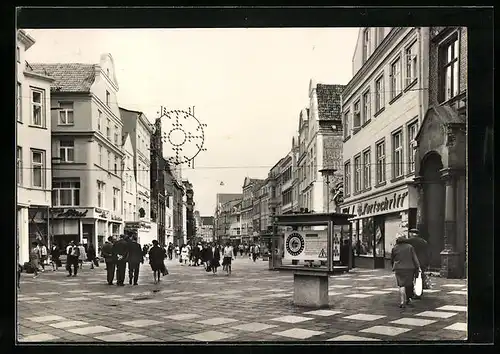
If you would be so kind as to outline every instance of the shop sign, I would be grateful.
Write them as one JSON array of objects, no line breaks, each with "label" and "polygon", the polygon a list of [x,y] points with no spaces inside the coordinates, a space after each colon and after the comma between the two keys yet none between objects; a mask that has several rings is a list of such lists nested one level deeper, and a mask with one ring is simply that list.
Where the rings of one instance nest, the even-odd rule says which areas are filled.
[{"label": "shop sign", "polygon": [[112,215],[111,219],[115,221],[122,221],[122,218],[120,216]]},{"label": "shop sign", "polygon": [[55,218],[79,218],[86,217],[87,213],[88,213],[88,209],[81,211],[74,209],[52,209],[52,217]]},{"label": "shop sign", "polygon": [[108,218],[109,212],[98,208],[95,208],[96,217],[104,218]]},{"label": "shop sign", "polygon": [[408,190],[403,192],[397,193],[383,197],[378,198],[369,202],[359,203],[357,207],[357,216],[368,216],[374,214],[379,214],[383,212],[387,212],[398,211],[404,209],[405,203],[405,199],[407,202]]}]

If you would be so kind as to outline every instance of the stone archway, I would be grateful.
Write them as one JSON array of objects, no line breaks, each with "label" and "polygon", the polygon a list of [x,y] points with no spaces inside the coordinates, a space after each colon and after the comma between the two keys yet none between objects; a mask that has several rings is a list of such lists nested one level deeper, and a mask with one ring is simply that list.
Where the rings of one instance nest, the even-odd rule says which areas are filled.
[{"label": "stone archway", "polygon": [[429,244],[430,256],[430,262],[429,266],[433,269],[439,269],[441,266],[441,256],[440,254],[444,247],[445,203],[446,194],[445,189],[445,185],[441,177],[441,171],[443,167],[441,155],[433,150],[425,155],[421,162],[419,174],[422,178],[423,200],[423,213],[422,217],[423,225],[423,236]]}]

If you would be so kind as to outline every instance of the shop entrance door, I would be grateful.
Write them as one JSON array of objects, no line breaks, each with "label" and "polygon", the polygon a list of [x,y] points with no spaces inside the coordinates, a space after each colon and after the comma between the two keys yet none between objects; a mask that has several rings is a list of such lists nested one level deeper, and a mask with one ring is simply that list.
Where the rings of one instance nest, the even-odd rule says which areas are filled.
[{"label": "shop entrance door", "polygon": [[385,220],[384,216],[375,216],[374,219],[374,268],[385,268]]}]

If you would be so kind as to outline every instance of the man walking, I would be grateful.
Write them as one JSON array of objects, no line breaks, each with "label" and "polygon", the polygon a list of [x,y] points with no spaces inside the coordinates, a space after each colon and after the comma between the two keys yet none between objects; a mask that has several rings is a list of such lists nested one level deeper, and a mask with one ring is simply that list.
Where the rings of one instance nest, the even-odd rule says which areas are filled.
[{"label": "man walking", "polygon": [[172,243],[173,242],[170,242],[168,248],[168,256],[169,260],[172,260],[173,259],[173,255],[174,247]]},{"label": "man walking", "polygon": [[129,284],[132,285],[132,280],[134,285],[138,285],[138,278],[139,274],[140,264],[144,262],[143,253],[141,247],[137,241],[137,237],[133,236],[129,245],[128,267],[129,271]]},{"label": "man walking", "polygon": [[125,239],[124,234],[120,235],[120,240],[114,243],[112,250],[113,250],[113,258],[116,263],[116,272],[117,286],[124,286],[125,275],[126,265],[128,258],[128,243]]},{"label": "man walking", "polygon": [[41,257],[40,252],[38,245],[38,242],[34,241],[33,243],[32,241],[32,248],[29,255],[30,262],[30,266],[32,267],[34,275],[33,278],[37,278],[38,276],[39,266],[39,262]]},{"label": "man walking", "polygon": [[108,239],[103,246],[101,252],[101,256],[104,258],[106,266],[107,274],[107,281],[109,285],[113,285],[114,276],[115,270],[115,263],[113,257],[113,242],[114,240],[112,236],[109,236]]},{"label": "man walking", "polygon": [[260,249],[258,244],[255,244],[253,247],[253,261],[255,262],[260,252]]},{"label": "man walking", "polygon": [[[79,260],[80,251],[78,247],[79,246],[76,246],[74,241],[71,241],[66,251],[67,255],[67,267],[68,273],[69,271],[68,277],[72,277],[70,276],[76,277],[78,272]],[[73,270],[72,268],[73,265]]]}]

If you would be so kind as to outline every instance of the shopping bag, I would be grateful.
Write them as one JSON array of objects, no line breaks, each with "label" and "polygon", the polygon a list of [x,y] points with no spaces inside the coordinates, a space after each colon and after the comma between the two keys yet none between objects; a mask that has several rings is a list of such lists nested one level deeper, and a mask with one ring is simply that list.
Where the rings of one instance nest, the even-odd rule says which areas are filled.
[{"label": "shopping bag", "polygon": [[414,281],[414,292],[416,296],[421,296],[423,287],[422,284],[422,279],[421,272],[419,272],[415,280]]}]

